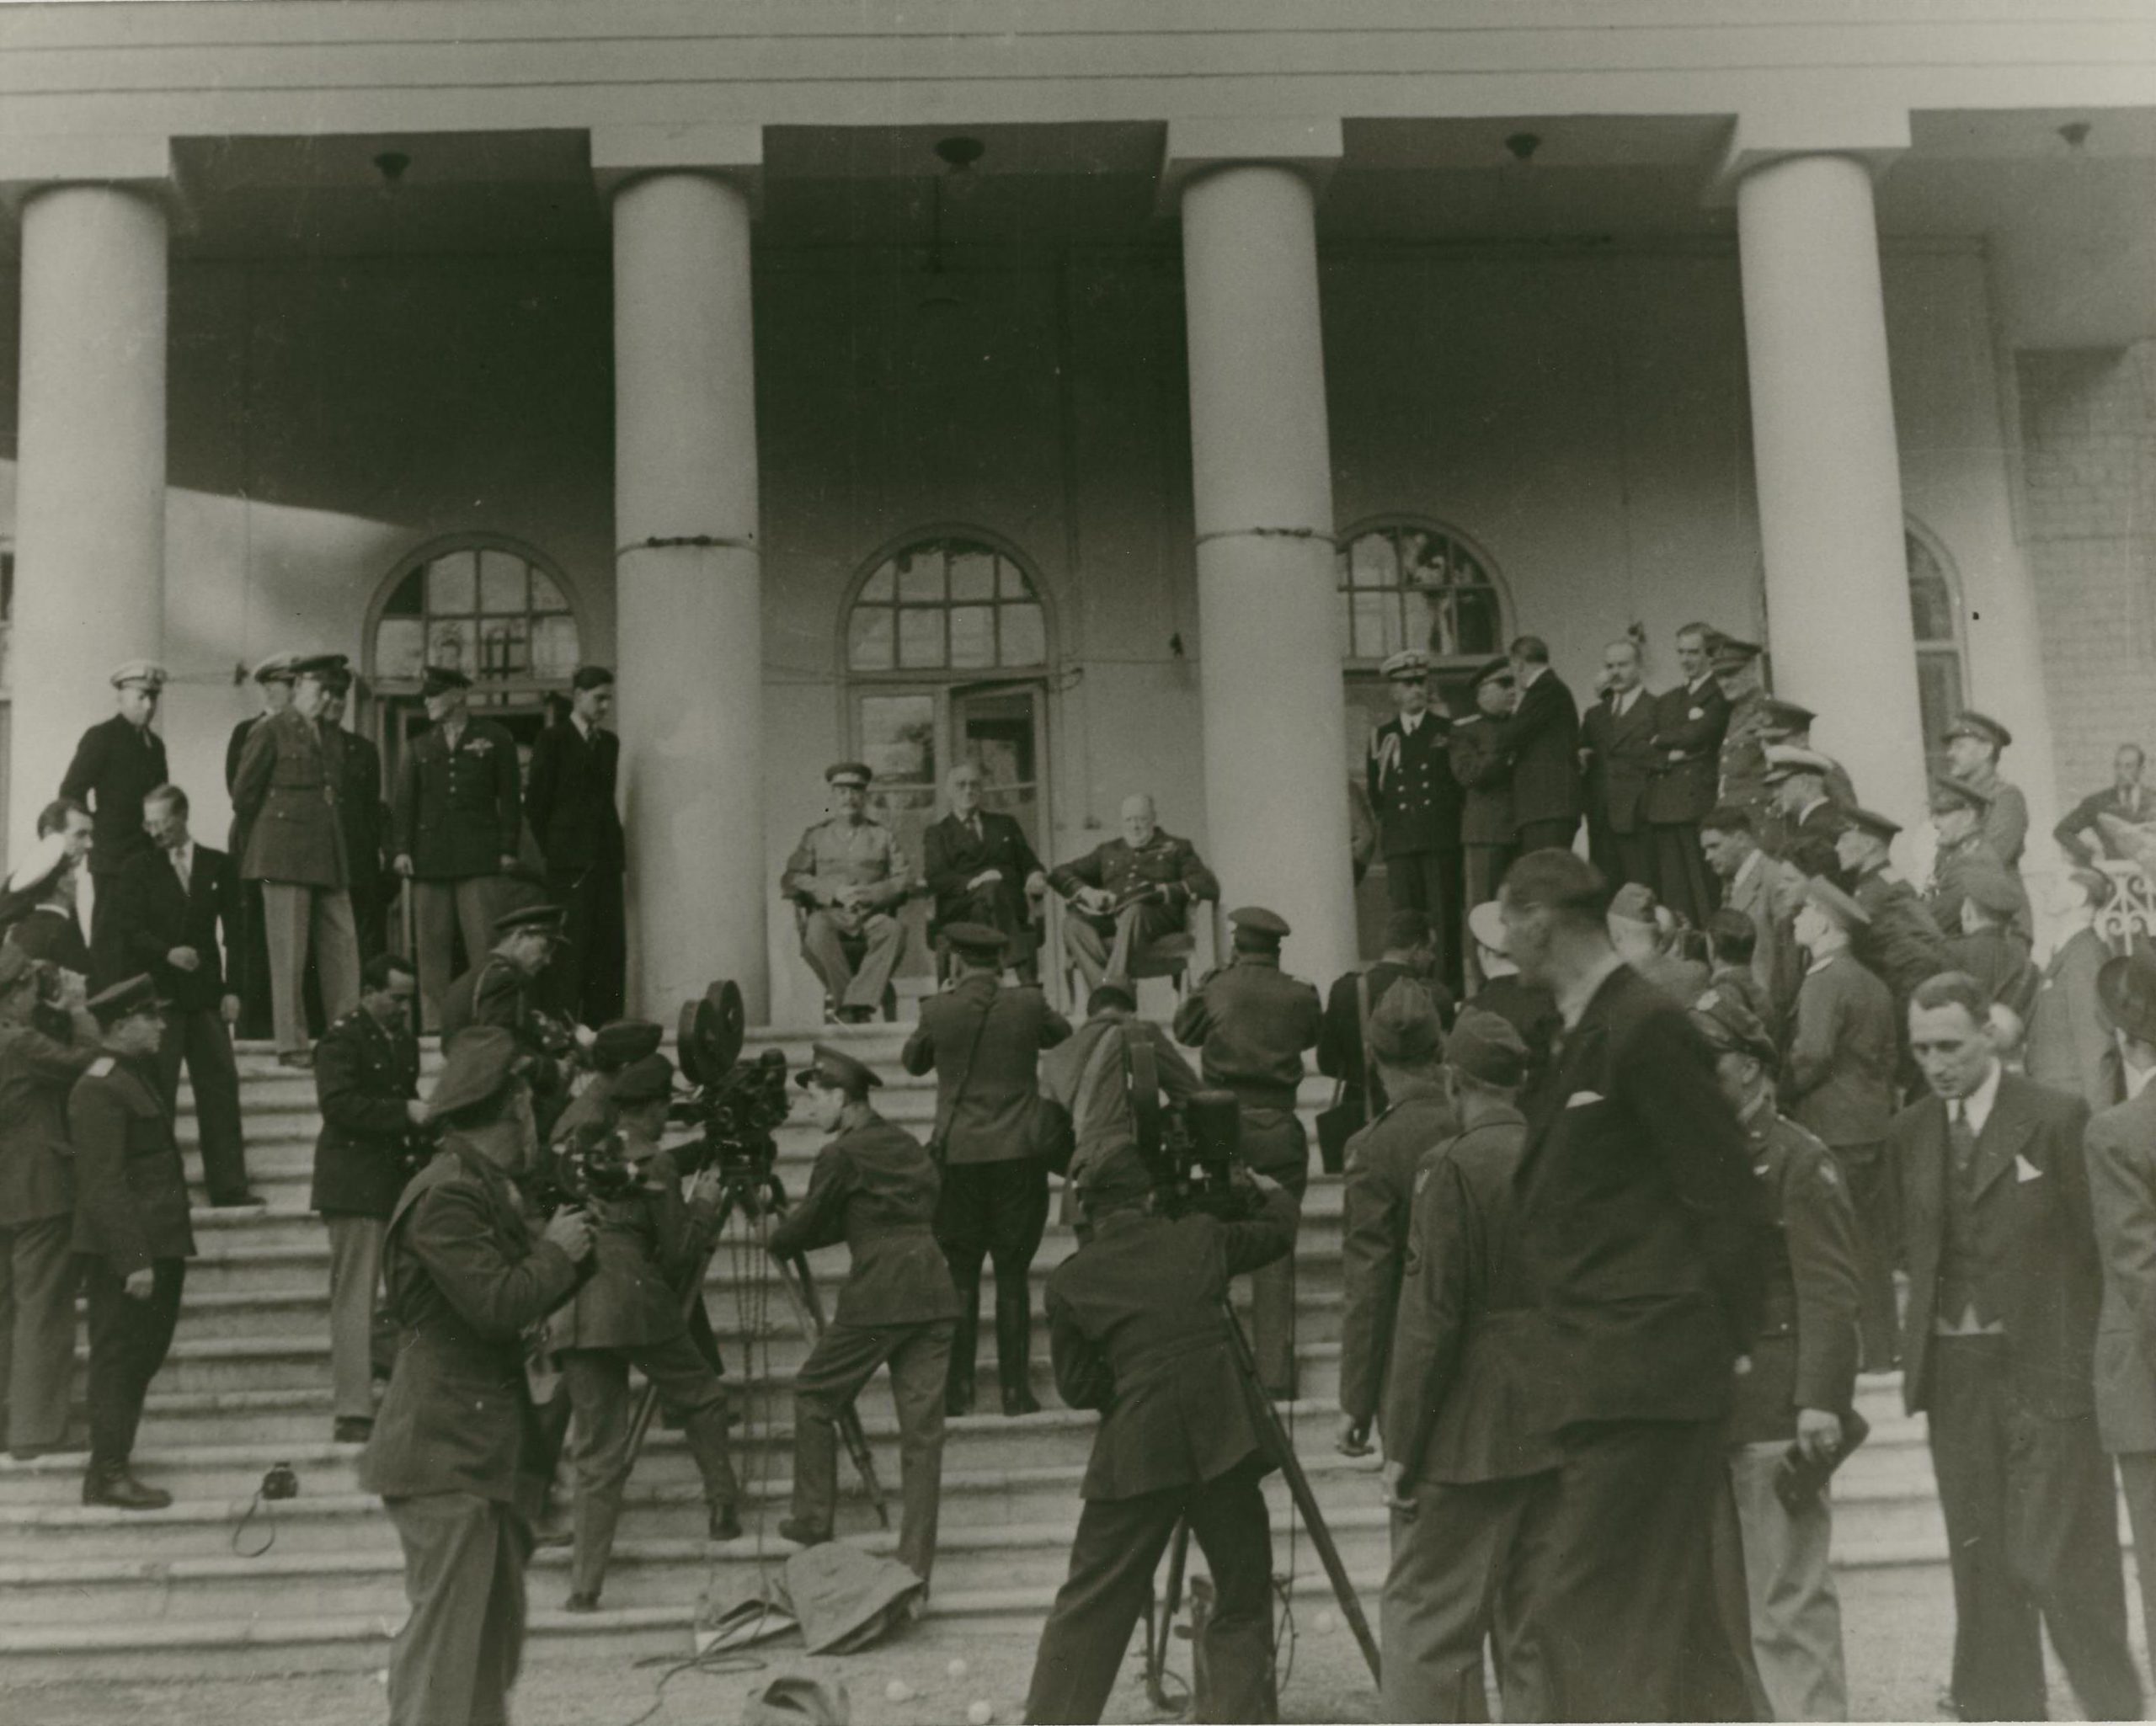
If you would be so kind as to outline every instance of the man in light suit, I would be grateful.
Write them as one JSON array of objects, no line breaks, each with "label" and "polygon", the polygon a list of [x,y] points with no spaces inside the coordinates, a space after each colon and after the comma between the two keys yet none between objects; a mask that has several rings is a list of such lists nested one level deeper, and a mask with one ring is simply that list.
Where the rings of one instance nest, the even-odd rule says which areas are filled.
[{"label": "man in light suit", "polygon": [[2115,1456],[2132,1528],[2145,1628],[2156,1649],[2156,1088],[2148,1082],[2156,1075],[2156,959],[2140,953],[2110,959],[2100,968],[2097,983],[2105,1010],[2117,1028],[2123,1047],[2127,1100],[2095,1116],[2084,1135],[2091,1204],[2103,1271],[2103,1295],[2095,1342],[2094,1374],[2096,1418],[2103,1449]]},{"label": "man in light suit", "polygon": [[1650,777],[1658,757],[1652,743],[1659,723],[1658,699],[1643,687],[1640,644],[1627,637],[1609,643],[1604,652],[1602,698],[1587,711],[1582,720],[1581,751],[1585,769],[1591,853],[1596,863],[1614,882],[1655,886],[1653,841],[1644,812]]},{"label": "man in light suit", "polygon": [[1756,938],[1752,962],[1753,972],[1777,1028],[1792,1006],[1801,976],[1792,931],[1795,912],[1801,898],[1802,877],[1791,866],[1767,854],[1758,844],[1753,816],[1742,807],[1726,804],[1710,812],[1700,824],[1700,842],[1709,866],[1721,881],[1723,905],[1747,915],[1753,924]]},{"label": "man in light suit", "polygon": [[2093,871],[2070,868],[2060,880],[2051,908],[2058,935],[2028,1018],[2024,1070],[2035,1081],[2082,1098],[2093,1113],[2108,1110],[2123,1095],[2119,1052],[2098,995],[2098,977],[2111,953],[2094,928],[2095,916],[2111,891],[2108,878]]}]

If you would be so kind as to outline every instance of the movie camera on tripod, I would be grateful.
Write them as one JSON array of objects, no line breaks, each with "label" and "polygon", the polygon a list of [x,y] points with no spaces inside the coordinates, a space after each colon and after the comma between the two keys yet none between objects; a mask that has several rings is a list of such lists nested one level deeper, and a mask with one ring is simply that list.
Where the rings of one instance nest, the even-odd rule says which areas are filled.
[{"label": "movie camera on tripod", "polygon": [[677,1041],[680,1069],[693,1088],[670,1105],[670,1120],[700,1129],[696,1149],[683,1148],[682,1164],[688,1170],[717,1168],[728,1189],[747,1199],[762,1192],[784,1201],[776,1183],[776,1131],[787,1119],[787,1066],[783,1050],[771,1047],[751,1063],[739,1060],[745,1032],[745,1009],[737,984],[728,982],[712,984],[703,997],[684,1004],[678,1024]]}]

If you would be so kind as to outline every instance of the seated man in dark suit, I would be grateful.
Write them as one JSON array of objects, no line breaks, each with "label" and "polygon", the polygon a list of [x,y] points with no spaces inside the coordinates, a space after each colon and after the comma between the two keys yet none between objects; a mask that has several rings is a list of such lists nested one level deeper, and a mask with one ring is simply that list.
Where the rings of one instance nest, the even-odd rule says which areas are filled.
[{"label": "seated man in dark suit", "polygon": [[979,764],[963,760],[947,776],[951,812],[926,829],[924,839],[926,883],[932,898],[928,936],[934,945],[950,924],[969,923],[995,929],[1003,935],[1022,983],[1038,980],[1038,937],[1033,926],[1033,906],[1046,891],[1049,878],[1017,821],[1008,814],[981,808],[985,775]]},{"label": "seated man in dark suit", "polygon": [[1160,829],[1152,798],[1142,792],[1125,798],[1120,813],[1121,836],[1052,872],[1049,882],[1075,908],[1064,923],[1064,945],[1091,989],[1107,979],[1127,981],[1150,949],[1163,939],[1183,934],[1191,903],[1218,899],[1219,882],[1190,842]]},{"label": "seated man in dark suit", "polygon": [[189,801],[180,787],[167,785],[154,788],[144,799],[144,827],[154,846],[131,856],[120,871],[117,888],[121,949],[129,970],[150,976],[168,1007],[157,1066],[167,1112],[174,1111],[183,1061],[193,1084],[205,1186],[212,1207],[233,1207],[261,1202],[247,1187],[237,1070],[230,1035],[241,1004],[226,980],[226,954],[237,947],[240,923],[237,876],[227,855],[195,842],[189,828]]}]

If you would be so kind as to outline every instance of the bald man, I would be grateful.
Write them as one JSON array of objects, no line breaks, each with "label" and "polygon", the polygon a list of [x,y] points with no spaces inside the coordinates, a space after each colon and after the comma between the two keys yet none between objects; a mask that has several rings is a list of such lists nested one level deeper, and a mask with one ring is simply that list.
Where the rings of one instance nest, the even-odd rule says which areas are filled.
[{"label": "bald man", "polygon": [[1110,978],[1123,983],[1162,938],[1183,934],[1193,902],[1217,900],[1219,884],[1189,842],[1160,828],[1152,797],[1139,792],[1124,799],[1119,815],[1120,835],[1052,872],[1049,883],[1072,908],[1063,925],[1065,952],[1092,989]]}]

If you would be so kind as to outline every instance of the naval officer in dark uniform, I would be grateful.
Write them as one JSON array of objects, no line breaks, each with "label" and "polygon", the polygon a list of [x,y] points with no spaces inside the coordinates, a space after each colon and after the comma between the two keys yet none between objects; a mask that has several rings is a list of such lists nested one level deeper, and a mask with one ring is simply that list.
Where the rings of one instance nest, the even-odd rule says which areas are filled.
[{"label": "naval officer in dark uniform", "polygon": [[1430,707],[1430,655],[1411,648],[1387,658],[1380,669],[1390,685],[1398,712],[1375,729],[1369,744],[1365,770],[1369,799],[1377,817],[1392,907],[1422,911],[1430,918],[1436,939],[1435,974],[1456,991],[1460,983],[1462,795],[1448,748],[1452,722]]},{"label": "naval officer in dark uniform", "polygon": [[151,790],[170,780],[164,742],[152,727],[167,675],[162,665],[136,659],[120,665],[109,674],[118,710],[113,717],[85,730],[59,787],[58,796],[91,810],[93,825],[88,865],[94,895],[91,910],[89,980],[93,989],[120,981],[125,973],[118,912],[117,879],[131,857],[152,845],[142,828],[142,800]]},{"label": "naval officer in dark uniform", "polygon": [[836,1494],[837,1418],[887,1361],[899,1430],[902,1516],[897,1556],[926,1583],[931,1573],[937,1539],[949,1354],[959,1302],[932,1228],[940,1184],[937,1169],[921,1145],[903,1129],[879,1117],[868,1099],[880,1081],[873,1069],[837,1050],[818,1044],[814,1064],[798,1076],[816,1126],[835,1135],[819,1152],[805,1197],[772,1230],[767,1250],[783,1260],[845,1239],[853,1260],[830,1325],[814,1346],[795,1379],[795,1456],[792,1509],[778,1532],[790,1540],[813,1545],[831,1539]]}]

